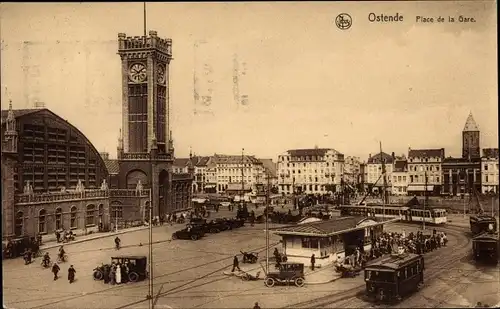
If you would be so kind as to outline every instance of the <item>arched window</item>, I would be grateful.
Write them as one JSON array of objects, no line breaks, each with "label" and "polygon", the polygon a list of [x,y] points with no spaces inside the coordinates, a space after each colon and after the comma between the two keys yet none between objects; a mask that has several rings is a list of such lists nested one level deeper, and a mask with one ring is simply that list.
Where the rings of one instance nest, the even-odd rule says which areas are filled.
[{"label": "arched window", "polygon": [[18,211],[20,212],[17,212],[15,220],[15,230],[14,232],[16,236],[22,236],[22,235],[24,232],[24,214],[22,211]]},{"label": "arched window", "polygon": [[111,206],[111,212],[113,219],[119,218],[118,219],[124,218],[123,217],[123,207],[120,205],[115,205]]},{"label": "arched window", "polygon": [[62,210],[61,208],[57,208],[55,212],[55,230],[59,230],[63,229],[62,218]]},{"label": "arched window", "polygon": [[104,210],[104,206],[103,204],[99,204],[98,208],[99,224],[103,223]]},{"label": "arched window", "polygon": [[86,211],[86,225],[94,225],[95,223],[95,205],[91,204],[92,205],[88,205]]},{"label": "arched window", "polygon": [[72,206],[70,212],[70,228],[76,228],[78,227],[77,212],[77,208],[76,206]]},{"label": "arched window", "polygon": [[41,209],[39,212],[38,219],[38,232],[41,233],[45,233],[46,231],[46,211],[45,209]]}]

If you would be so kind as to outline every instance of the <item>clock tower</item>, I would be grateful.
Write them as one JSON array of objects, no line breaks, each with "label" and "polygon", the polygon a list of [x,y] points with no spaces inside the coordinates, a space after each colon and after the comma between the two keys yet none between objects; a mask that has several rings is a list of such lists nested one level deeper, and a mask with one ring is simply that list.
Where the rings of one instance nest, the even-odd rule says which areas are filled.
[{"label": "clock tower", "polygon": [[170,153],[174,150],[168,145],[171,139],[169,127],[169,65],[172,58],[172,40],[159,38],[156,31],[149,31],[149,37],[142,36],[128,37],[123,33],[118,34],[119,44],[118,54],[121,58],[122,70],[122,109],[123,149],[125,153],[143,153],[151,151],[155,137],[159,153]]},{"label": "clock tower", "polygon": [[[119,170],[118,182],[120,188],[135,189],[140,185],[146,189],[151,189],[151,200],[154,216],[160,216],[182,207],[177,200],[190,194],[183,186],[178,185],[172,171],[174,152],[169,120],[169,66],[172,59],[172,40],[159,38],[156,31],[149,31],[149,35],[128,37],[123,33],[118,33],[118,54],[121,59],[122,85],[122,126],[117,151]],[[140,206],[145,210],[150,204]]]},{"label": "clock tower", "polygon": [[475,159],[480,158],[480,132],[471,112],[466,121],[462,134],[463,142],[462,157],[469,159]]}]

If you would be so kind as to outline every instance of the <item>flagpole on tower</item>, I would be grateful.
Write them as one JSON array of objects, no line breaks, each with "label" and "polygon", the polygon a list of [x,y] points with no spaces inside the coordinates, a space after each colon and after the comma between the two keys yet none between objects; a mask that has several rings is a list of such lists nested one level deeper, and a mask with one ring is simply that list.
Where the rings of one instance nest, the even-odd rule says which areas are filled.
[{"label": "flagpole on tower", "polygon": [[146,40],[147,30],[147,19],[146,6],[146,2],[143,3],[144,13],[144,40]]}]

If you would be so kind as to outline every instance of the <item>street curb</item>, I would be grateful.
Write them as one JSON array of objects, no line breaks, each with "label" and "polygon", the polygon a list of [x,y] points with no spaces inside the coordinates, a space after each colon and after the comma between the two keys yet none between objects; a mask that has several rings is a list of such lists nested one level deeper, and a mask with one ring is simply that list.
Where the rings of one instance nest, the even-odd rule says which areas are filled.
[{"label": "street curb", "polygon": [[335,278],[325,281],[308,282],[306,277],[306,281],[305,284],[308,285],[317,285],[331,283],[336,281],[342,278],[340,277],[336,278]]},{"label": "street curb", "polygon": [[44,250],[62,246],[69,246],[69,245],[81,243],[94,240],[113,236],[127,233],[132,232],[144,230],[149,228],[149,226],[145,226],[132,230],[130,230],[124,229],[117,232],[111,232],[104,234],[99,234],[98,233],[96,237],[91,237],[83,239],[77,239],[73,241],[65,243],[57,243],[57,242],[53,244],[43,245],[40,248],[40,250]]}]

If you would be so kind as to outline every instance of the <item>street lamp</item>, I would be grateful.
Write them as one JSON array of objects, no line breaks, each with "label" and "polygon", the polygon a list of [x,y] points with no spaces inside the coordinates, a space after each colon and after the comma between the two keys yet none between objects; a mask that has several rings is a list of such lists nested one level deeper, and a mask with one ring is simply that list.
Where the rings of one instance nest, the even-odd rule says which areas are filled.
[{"label": "street lamp", "polygon": [[152,257],[153,259],[152,236],[152,209],[153,211],[152,202],[152,190],[150,187],[149,192],[149,199],[148,203],[149,215],[149,226],[148,224],[149,230],[149,277],[148,275],[149,282],[148,287],[149,287],[148,291],[148,295],[146,297],[149,301],[149,309],[153,309],[154,306],[152,294],[153,294],[153,264]]}]

